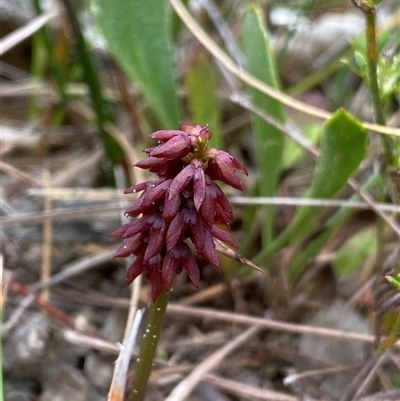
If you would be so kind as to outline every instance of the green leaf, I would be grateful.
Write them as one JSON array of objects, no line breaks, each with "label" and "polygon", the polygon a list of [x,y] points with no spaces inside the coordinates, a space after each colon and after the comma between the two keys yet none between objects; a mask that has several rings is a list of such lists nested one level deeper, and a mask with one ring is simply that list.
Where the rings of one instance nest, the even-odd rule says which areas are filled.
[{"label": "green leaf", "polygon": [[[263,15],[261,9],[255,6],[249,6],[246,10],[244,17],[242,31],[242,44],[247,63],[247,70],[256,77],[262,80],[270,86],[279,89],[279,82],[273,53],[269,43],[267,31],[263,22]],[[255,151],[259,171],[258,184],[258,195],[263,196],[274,196],[280,171],[285,138],[283,133],[257,116],[252,116],[252,126],[255,137]],[[279,121],[284,122],[285,116],[282,104],[268,96],[250,87],[249,91],[254,104]],[[270,205],[264,207],[263,233],[263,245],[270,243],[273,236],[274,206]]]},{"label": "green leaf", "polygon": [[[338,110],[323,126],[320,154],[318,158],[312,183],[310,189],[305,198],[332,198],[344,185],[357,168],[365,156],[367,148],[367,133],[360,123],[344,110]],[[274,253],[290,242],[294,242],[308,235],[315,229],[319,214],[324,209],[320,207],[312,207],[304,206],[299,207],[291,224],[266,248],[254,258],[255,263],[261,263],[263,259],[267,259]]]},{"label": "green leaf", "polygon": [[[367,137],[366,130],[362,127],[360,123],[344,110],[338,110],[323,126],[322,140],[319,159],[318,158],[312,184],[307,197],[312,198],[331,198],[344,186],[348,179],[355,171],[365,156],[367,148]],[[315,226],[316,221],[318,217],[318,212],[323,208],[300,207],[296,214],[293,222],[289,227],[291,240],[298,239],[309,233]]]},{"label": "green leaf", "polygon": [[188,90],[188,103],[193,122],[203,125],[208,124],[213,135],[210,142],[211,146],[218,149],[222,147],[221,121],[219,101],[216,95],[218,88],[217,76],[210,62],[204,54],[200,53],[193,66],[189,71],[186,77],[185,83]]},{"label": "green leaf", "polygon": [[100,27],[107,41],[111,52],[122,68],[142,92],[165,128],[175,128],[180,119],[180,114],[175,77],[170,26],[170,9],[167,1],[151,0],[144,1],[140,0],[93,0],[94,5],[93,9]]}]

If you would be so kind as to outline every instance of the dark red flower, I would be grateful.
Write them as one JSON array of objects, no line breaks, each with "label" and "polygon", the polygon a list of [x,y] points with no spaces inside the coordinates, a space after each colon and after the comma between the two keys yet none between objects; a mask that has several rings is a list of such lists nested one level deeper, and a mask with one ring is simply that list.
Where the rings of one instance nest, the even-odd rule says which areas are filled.
[{"label": "dark red flower", "polygon": [[157,298],[163,287],[170,289],[176,275],[185,269],[192,283],[198,288],[200,277],[199,267],[188,243],[192,243],[197,254],[215,266],[219,266],[219,259],[215,249],[214,238],[234,247],[238,246],[230,233],[216,225],[228,226],[233,217],[231,205],[222,190],[214,181],[219,180],[235,188],[243,190],[243,186],[237,175],[237,171],[247,175],[245,167],[228,153],[207,147],[212,132],[206,127],[196,124],[180,124],[179,130],[160,130],[149,136],[159,141],[158,145],[144,150],[149,156],[136,164],[138,168],[146,169],[156,174],[159,179],[137,184],[127,189],[125,193],[141,192],[140,196],[126,211],[126,215],[137,218],[113,232],[112,236],[123,238],[123,243],[115,253],[116,257],[135,256],[135,260],[128,269],[125,282],[127,286],[139,275],[144,272],[151,283],[153,301]]}]

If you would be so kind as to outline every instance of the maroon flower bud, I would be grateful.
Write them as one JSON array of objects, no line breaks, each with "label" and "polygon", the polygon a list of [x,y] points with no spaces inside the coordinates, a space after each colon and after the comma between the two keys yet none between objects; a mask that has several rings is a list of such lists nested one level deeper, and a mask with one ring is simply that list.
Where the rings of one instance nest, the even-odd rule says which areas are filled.
[{"label": "maroon flower bud", "polygon": [[214,238],[234,247],[238,247],[231,234],[216,225],[220,224],[226,227],[233,218],[231,205],[221,189],[214,181],[219,180],[238,189],[244,189],[237,175],[237,171],[247,175],[246,168],[228,153],[207,147],[212,134],[208,128],[197,124],[180,124],[179,130],[159,130],[149,136],[159,141],[158,145],[144,150],[149,156],[137,163],[136,167],[149,170],[157,175],[159,179],[137,184],[127,189],[125,193],[142,192],[138,199],[126,210],[126,215],[137,218],[133,221],[123,225],[111,235],[123,238],[123,243],[115,253],[116,257],[135,256],[135,260],[128,269],[125,282],[128,286],[138,275],[145,273],[147,278],[151,283],[151,292],[153,301],[157,298],[163,287],[170,289],[176,275],[185,269],[195,287],[199,287],[200,273],[198,265],[189,245],[190,241],[199,255],[215,266],[219,266],[219,259],[215,249]]},{"label": "maroon flower bud", "polygon": [[243,190],[243,186],[236,173],[236,170],[240,171],[243,174],[248,175],[247,171],[243,165],[239,162],[233,156],[226,152],[222,151],[218,151],[214,149],[210,149],[207,153],[210,159],[206,172],[210,175],[211,179],[216,179],[221,181],[239,190]]},{"label": "maroon flower bud", "polygon": [[191,142],[189,138],[183,133],[174,136],[169,140],[163,144],[161,144],[150,151],[150,156],[164,159],[165,161],[177,159],[181,159],[187,155],[191,150]]}]

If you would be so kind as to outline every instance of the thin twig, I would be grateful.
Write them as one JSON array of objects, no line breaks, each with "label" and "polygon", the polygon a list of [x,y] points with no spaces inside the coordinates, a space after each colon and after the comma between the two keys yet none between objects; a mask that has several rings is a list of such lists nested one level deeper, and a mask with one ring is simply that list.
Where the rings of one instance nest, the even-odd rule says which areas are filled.
[{"label": "thin twig", "polygon": [[377,360],[376,362],[363,382],[359,387],[353,397],[352,400],[353,401],[357,400],[367,389],[370,385],[377,372],[377,371],[387,359],[390,349],[387,349]]},{"label": "thin twig", "polygon": [[[326,207],[338,207],[358,209],[372,209],[367,203],[347,200],[312,198],[302,198],[280,197],[254,197],[237,196],[229,198],[229,199],[232,204],[253,205],[280,205],[303,206],[313,206],[317,207],[321,206]],[[400,213],[400,206],[394,205],[393,204],[375,203],[378,210],[396,213]]]},{"label": "thin twig", "polygon": [[[46,218],[43,222],[43,230],[42,253],[42,257],[41,280],[43,282],[48,281],[51,275],[52,245],[52,223],[51,219]],[[49,188],[51,181],[51,177],[50,172],[48,166],[46,166],[43,172],[43,186]],[[45,213],[50,213],[52,208],[52,203],[51,199],[44,199],[43,209]],[[49,301],[50,296],[50,292],[48,287],[43,287],[42,289],[41,296],[44,301]]]},{"label": "thin twig", "polygon": [[[315,198],[274,197],[260,197],[238,196],[230,196],[229,200],[232,204],[241,205],[279,205],[294,206],[337,207],[359,209],[371,209],[371,206],[364,202],[359,202],[350,200]],[[111,201],[115,202],[125,200],[126,203],[121,204],[121,208],[126,208],[134,198],[132,195],[126,195],[118,191],[110,189],[61,188],[57,188],[48,189],[44,188],[34,188],[28,190],[28,195],[33,196],[41,196],[50,198],[53,200],[67,200],[74,199],[90,201]],[[376,208],[386,212],[400,213],[400,206],[387,203],[375,203]]]}]

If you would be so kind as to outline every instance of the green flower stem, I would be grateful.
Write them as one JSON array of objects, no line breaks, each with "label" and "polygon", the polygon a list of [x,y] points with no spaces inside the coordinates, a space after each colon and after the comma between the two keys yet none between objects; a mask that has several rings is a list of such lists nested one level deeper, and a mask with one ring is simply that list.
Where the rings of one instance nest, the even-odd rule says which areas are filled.
[{"label": "green flower stem", "polygon": [[[378,124],[385,125],[386,121],[382,101],[378,84],[377,68],[378,52],[376,40],[376,8],[372,6],[360,7],[365,16],[366,24],[366,33],[365,31],[367,48],[366,54],[367,58],[368,76],[369,86],[373,101],[375,111],[376,121]],[[396,147],[391,137],[386,135],[381,135],[382,143],[385,150],[387,162],[388,166],[395,166],[396,160]]]},{"label": "green flower stem", "polygon": [[150,375],[159,337],[160,335],[166,309],[169,297],[169,291],[164,288],[150,308],[149,316],[145,333],[142,342],[136,368],[134,375],[130,401],[142,401],[145,397],[148,380]]}]

